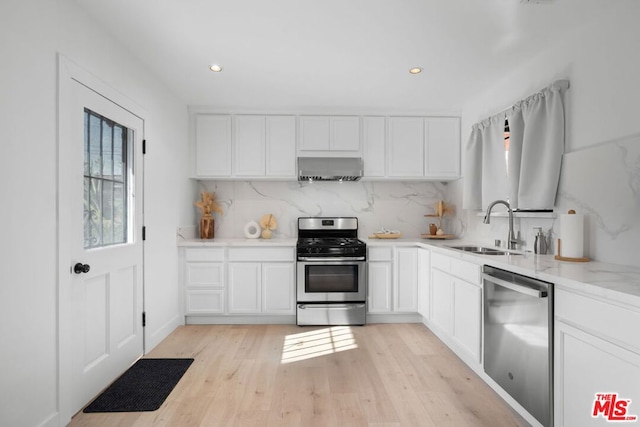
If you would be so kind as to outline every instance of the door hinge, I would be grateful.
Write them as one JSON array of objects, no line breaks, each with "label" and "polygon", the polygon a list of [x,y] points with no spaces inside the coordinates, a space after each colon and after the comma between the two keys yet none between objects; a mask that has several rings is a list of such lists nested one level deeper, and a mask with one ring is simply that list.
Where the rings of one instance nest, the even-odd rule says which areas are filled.
[{"label": "door hinge", "polygon": [[146,139],[143,139],[142,144],[142,153],[145,154],[146,154]]},{"label": "door hinge", "polygon": [[146,226],[143,226],[142,229],[142,239],[143,241],[146,240]]},{"label": "door hinge", "polygon": [[146,327],[146,312],[142,312],[142,327]]}]

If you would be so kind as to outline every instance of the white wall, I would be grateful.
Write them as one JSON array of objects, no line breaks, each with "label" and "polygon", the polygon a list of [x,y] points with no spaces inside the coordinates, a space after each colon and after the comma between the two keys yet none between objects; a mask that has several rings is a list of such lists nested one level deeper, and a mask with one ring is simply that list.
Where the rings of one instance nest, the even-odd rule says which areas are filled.
[{"label": "white wall", "polygon": [[57,174],[57,52],[61,53],[120,92],[125,94],[149,112],[146,136],[150,146],[146,162],[145,220],[149,230],[149,238],[145,246],[147,307],[152,347],[179,322],[177,257],[174,232],[178,224],[193,222],[193,213],[190,208],[193,185],[187,179],[187,106],[171,94],[120,45],[116,43],[70,0],[3,0],[0,4],[0,52],[3,58],[0,68],[0,184],[2,205],[0,222],[3,226],[0,273],[0,426],[58,425],[57,378],[58,373],[57,322],[56,178]]},{"label": "white wall", "polygon": [[[505,108],[546,86],[556,79],[568,78],[571,84],[566,97],[567,136],[566,148],[556,209],[560,212],[573,208],[587,216],[587,244],[586,253],[596,260],[615,263],[638,265],[636,244],[640,241],[640,160],[636,148],[640,140],[640,30],[637,23],[640,18],[640,3],[627,1],[611,2],[611,15],[597,17],[597,25],[587,25],[582,29],[576,29],[569,38],[561,40],[517,69],[509,70],[495,80],[485,92],[469,100],[463,111],[463,148],[466,143],[472,124]],[[466,211],[463,216],[468,237],[492,243],[494,238],[506,239],[506,220],[496,219],[491,226],[484,226],[474,212]],[[538,225],[553,229],[554,238],[559,234],[559,221],[541,220],[520,221],[520,226],[530,245],[533,238],[529,228]],[[453,185],[452,197],[461,205],[462,182]]]}]

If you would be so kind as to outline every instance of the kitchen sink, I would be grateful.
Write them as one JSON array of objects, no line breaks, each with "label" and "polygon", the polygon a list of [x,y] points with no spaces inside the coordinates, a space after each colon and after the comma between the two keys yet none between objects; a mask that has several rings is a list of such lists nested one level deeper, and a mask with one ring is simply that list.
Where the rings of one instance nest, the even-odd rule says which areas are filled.
[{"label": "kitchen sink", "polygon": [[487,255],[521,255],[513,252],[508,252],[503,250],[491,248],[480,246],[449,246],[449,248],[459,250],[476,254]]}]

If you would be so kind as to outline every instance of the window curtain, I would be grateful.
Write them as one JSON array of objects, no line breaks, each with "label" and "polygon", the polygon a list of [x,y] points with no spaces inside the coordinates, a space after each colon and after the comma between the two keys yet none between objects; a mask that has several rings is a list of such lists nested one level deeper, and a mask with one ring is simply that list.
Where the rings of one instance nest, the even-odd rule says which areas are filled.
[{"label": "window curtain", "polygon": [[[463,209],[485,209],[493,200],[508,199],[513,209],[553,209],[560,175],[561,158],[564,152],[565,123],[562,94],[569,86],[568,80],[559,80],[537,93],[515,104],[510,108],[474,125],[465,152],[465,172]],[[505,116],[509,122],[510,134],[508,162],[505,162],[504,139],[504,126]]]}]

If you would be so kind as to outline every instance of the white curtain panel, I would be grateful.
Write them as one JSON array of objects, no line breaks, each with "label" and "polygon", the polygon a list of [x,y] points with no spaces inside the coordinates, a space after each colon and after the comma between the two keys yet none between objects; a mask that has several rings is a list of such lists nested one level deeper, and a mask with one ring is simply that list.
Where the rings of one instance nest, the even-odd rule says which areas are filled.
[{"label": "white curtain panel", "polygon": [[[463,209],[486,209],[491,202],[501,199],[508,199],[513,209],[553,209],[559,180],[562,156],[564,152],[565,125],[562,95],[569,86],[568,80],[559,80],[537,93],[515,104],[511,108],[473,125],[472,132],[465,151],[465,166],[463,204]],[[505,161],[504,140],[504,126],[505,118],[509,119],[510,135],[508,162]]]},{"label": "white curtain panel", "polygon": [[522,101],[514,108],[509,120],[510,130],[509,164],[510,202],[513,209],[553,209],[556,197],[560,174],[561,162],[565,144],[565,120],[563,104],[563,91],[567,89],[569,84],[566,79],[554,83],[550,86]]}]

